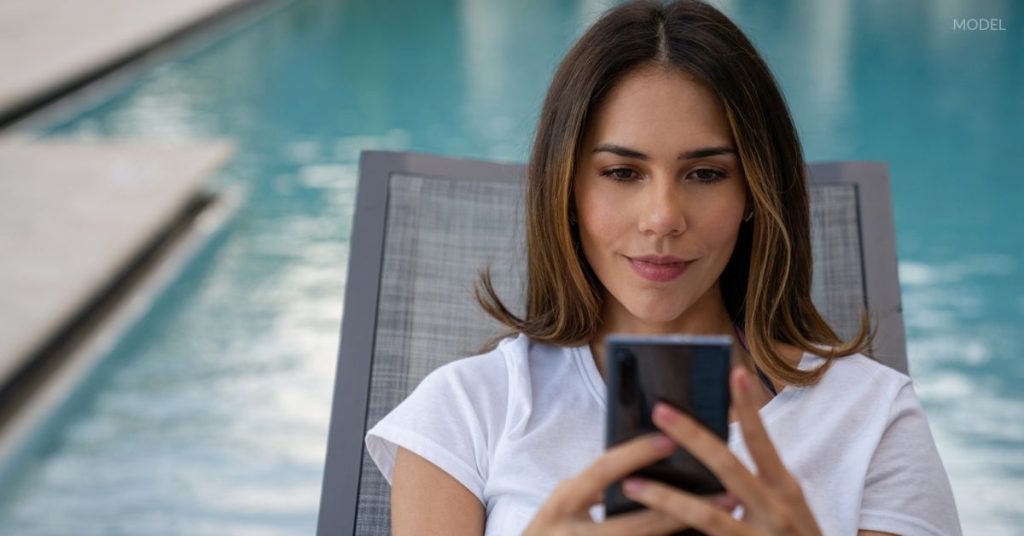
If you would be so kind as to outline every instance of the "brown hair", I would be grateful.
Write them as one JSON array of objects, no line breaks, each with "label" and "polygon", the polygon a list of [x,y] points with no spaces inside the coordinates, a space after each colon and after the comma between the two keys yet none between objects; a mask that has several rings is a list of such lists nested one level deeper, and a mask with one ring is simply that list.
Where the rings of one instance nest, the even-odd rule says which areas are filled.
[{"label": "brown hair", "polygon": [[[505,307],[492,286],[489,267],[482,272],[474,294],[481,307],[510,330],[490,341],[481,351],[492,349],[499,339],[521,332],[535,340],[561,346],[575,346],[591,340],[600,329],[604,289],[583,255],[578,233],[569,223],[578,155],[589,120],[614,84],[635,68],[650,65],[678,69],[693,76],[719,96],[734,137],[755,215],[752,224],[742,224],[732,257],[720,277],[722,296],[732,321],[743,328],[753,361],[770,376],[786,384],[807,385],[817,382],[836,357],[867,351],[873,338],[866,311],[862,312],[860,333],[845,344],[816,309],[810,298],[812,270],[809,203],[802,149],[786,103],[770,70],[741,30],[719,11],[699,1],[683,0],[664,5],[654,1],[635,1],[607,10],[580,38],[559,65],[544,101],[528,166],[526,191],[527,283],[524,315],[518,318]],[[794,368],[777,353],[775,339],[827,358],[823,366],[807,371]]]}]

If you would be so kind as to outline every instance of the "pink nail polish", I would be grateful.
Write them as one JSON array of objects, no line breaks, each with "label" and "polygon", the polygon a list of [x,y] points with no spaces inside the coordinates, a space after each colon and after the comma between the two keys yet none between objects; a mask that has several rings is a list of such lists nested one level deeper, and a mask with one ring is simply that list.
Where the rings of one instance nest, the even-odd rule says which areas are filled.
[{"label": "pink nail polish", "polygon": [[645,483],[641,480],[634,478],[628,478],[623,483],[623,491],[627,494],[634,494],[638,493],[644,489]]},{"label": "pink nail polish", "polygon": [[677,415],[675,410],[664,403],[658,403],[655,408],[654,418],[664,423],[670,423],[677,419]]},{"label": "pink nail polish", "polygon": [[750,388],[749,380],[747,372],[744,370],[738,374],[738,382],[741,389],[745,392],[749,392]]},{"label": "pink nail polish", "polygon": [[662,452],[671,452],[675,450],[676,446],[675,442],[670,438],[662,434],[659,434],[654,437],[653,442],[656,450]]},{"label": "pink nail polish", "polygon": [[727,495],[720,495],[712,499],[713,505],[720,509],[732,511],[734,509],[738,506],[739,502],[736,498],[730,495],[726,494]]}]

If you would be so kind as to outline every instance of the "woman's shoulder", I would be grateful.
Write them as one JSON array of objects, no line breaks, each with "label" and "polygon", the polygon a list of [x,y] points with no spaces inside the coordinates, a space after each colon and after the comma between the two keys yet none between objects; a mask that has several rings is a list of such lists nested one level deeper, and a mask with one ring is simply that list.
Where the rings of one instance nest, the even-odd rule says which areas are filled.
[{"label": "woman's shoulder", "polygon": [[[870,400],[891,400],[912,380],[909,376],[863,353],[857,353],[846,356],[831,358],[831,365],[827,371],[812,389],[832,397],[856,398]],[[824,364],[826,358],[814,353],[806,352],[800,363],[800,369],[812,369]]]},{"label": "woman's shoulder", "polygon": [[473,403],[488,399],[504,404],[504,400],[511,389],[515,389],[518,377],[528,370],[529,356],[532,344],[526,334],[516,333],[501,339],[492,349],[478,354],[456,358],[435,368],[425,376],[416,388],[415,392],[430,393],[436,397],[464,396]]},{"label": "woman's shoulder", "polygon": [[574,347],[551,344],[536,340],[523,333],[517,333],[504,338],[492,349],[484,353],[457,359],[438,368],[425,378],[419,388],[445,396],[455,393],[474,404],[486,404],[494,410],[504,411],[513,419],[532,414],[534,400],[538,398],[547,399],[563,395],[569,386],[577,386],[582,383],[566,383],[580,374],[580,357]]},{"label": "woman's shoulder", "polygon": [[424,376],[412,391],[378,423],[377,429],[392,428],[411,429],[428,428],[460,430],[465,427],[492,429],[499,425],[505,415],[510,385],[510,362],[521,351],[522,335],[503,338],[492,350],[470,356],[455,358],[436,367]]},{"label": "woman's shoulder", "polygon": [[[767,406],[767,418],[788,429],[812,431],[822,437],[841,438],[849,444],[877,441],[898,411],[902,401],[913,394],[912,384],[908,376],[861,353],[831,359],[830,366],[815,384],[804,386],[788,385],[776,398],[776,402]],[[809,370],[824,365],[826,358],[809,352],[804,354],[800,364],[800,369]]]},{"label": "woman's shoulder", "polygon": [[[909,380],[909,376],[881,362],[875,358],[863,353],[855,353],[850,355],[833,358],[832,367],[842,371],[846,374],[853,374],[881,378],[893,381],[902,381]],[[815,361],[822,362],[825,358],[815,353],[807,352],[804,357],[813,363]]]},{"label": "woman's shoulder", "polygon": [[457,358],[438,367],[431,372],[427,377],[443,377],[460,380],[471,380],[475,383],[503,381],[507,377],[509,368],[514,362],[526,359],[529,351],[529,339],[525,334],[519,333],[510,335],[500,340],[493,348],[488,351],[470,356]]},{"label": "woman's shoulder", "polygon": [[501,435],[506,417],[509,386],[508,357],[517,353],[518,337],[509,337],[487,352],[448,361],[430,371],[407,396],[368,431],[365,438],[366,448],[386,479],[390,482],[398,448],[402,447],[417,454],[453,476],[482,500],[492,447]]}]

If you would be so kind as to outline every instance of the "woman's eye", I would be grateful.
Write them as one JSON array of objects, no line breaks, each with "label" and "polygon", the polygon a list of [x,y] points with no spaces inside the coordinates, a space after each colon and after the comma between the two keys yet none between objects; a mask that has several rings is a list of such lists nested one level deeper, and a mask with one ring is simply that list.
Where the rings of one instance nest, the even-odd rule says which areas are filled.
[{"label": "woman's eye", "polygon": [[633,170],[628,168],[613,168],[608,170],[607,170],[600,173],[601,176],[608,176],[615,180],[622,182],[626,182],[632,179]]},{"label": "woman's eye", "polygon": [[707,168],[701,168],[692,172],[698,182],[714,182],[726,177],[725,173],[715,170]]},{"label": "woman's eye", "polygon": [[[701,168],[691,172],[691,174],[697,182],[706,183],[716,182],[726,177],[727,173],[708,168]],[[609,177],[619,182],[628,182],[636,178],[636,172],[629,168],[623,168],[619,167],[606,170],[600,173],[600,175]]]}]

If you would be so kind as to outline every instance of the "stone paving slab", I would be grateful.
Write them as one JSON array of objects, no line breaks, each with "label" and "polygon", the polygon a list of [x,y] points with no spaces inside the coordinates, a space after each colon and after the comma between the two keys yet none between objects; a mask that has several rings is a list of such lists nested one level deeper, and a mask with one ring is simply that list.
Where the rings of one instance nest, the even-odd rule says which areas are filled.
[{"label": "stone paving slab", "polygon": [[248,0],[2,0],[0,4],[0,81],[0,112],[16,108],[37,95],[51,91],[70,81],[97,70],[236,4],[248,3]]},{"label": "stone paving slab", "polygon": [[234,146],[226,141],[175,143],[109,140],[97,142],[55,139],[35,141],[17,138],[0,139],[0,343],[0,386],[40,347],[57,333],[101,289],[120,274],[130,261],[172,222],[189,200],[203,190],[208,176],[234,154]]}]

